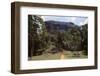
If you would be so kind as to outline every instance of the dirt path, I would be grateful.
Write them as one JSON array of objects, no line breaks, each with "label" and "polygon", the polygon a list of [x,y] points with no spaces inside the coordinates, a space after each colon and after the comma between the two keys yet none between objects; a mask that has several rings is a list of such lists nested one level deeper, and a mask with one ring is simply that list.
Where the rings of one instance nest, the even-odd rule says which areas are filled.
[{"label": "dirt path", "polygon": [[63,52],[61,52],[60,57],[60,59],[64,59],[65,57]]}]

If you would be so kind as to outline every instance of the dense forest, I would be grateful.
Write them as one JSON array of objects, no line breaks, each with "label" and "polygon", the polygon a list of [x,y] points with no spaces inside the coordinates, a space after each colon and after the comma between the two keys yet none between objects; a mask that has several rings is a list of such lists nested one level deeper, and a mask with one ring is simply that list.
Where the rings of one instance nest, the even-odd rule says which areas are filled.
[{"label": "dense forest", "polygon": [[69,22],[65,22],[55,21],[51,20],[53,21],[42,21],[44,20],[40,17],[42,16],[36,15],[28,15],[28,55],[29,57],[43,55],[41,54],[48,53],[54,54],[56,53],[63,52],[63,50],[68,51],[72,51],[70,52],[77,51],[83,51],[84,56],[85,55],[88,55],[88,40],[87,42],[88,38],[88,24],[83,25],[79,26],[74,24],[75,23]]}]

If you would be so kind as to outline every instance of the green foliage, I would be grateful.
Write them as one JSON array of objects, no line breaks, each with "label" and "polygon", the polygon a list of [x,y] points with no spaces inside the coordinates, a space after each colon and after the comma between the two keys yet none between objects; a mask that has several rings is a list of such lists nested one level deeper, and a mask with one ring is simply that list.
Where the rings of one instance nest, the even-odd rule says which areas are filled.
[{"label": "green foliage", "polygon": [[68,30],[67,38],[68,36],[67,41],[68,49],[73,50],[71,51],[75,50],[79,50],[77,51],[81,50],[81,35],[80,37],[81,34],[79,30],[79,28],[75,27],[77,28],[72,28]]},{"label": "green foliage", "polygon": [[82,31],[81,29],[82,35],[82,44],[83,48],[81,49],[85,50],[84,53],[85,54],[87,55],[88,53],[88,46],[87,48],[88,44],[88,27],[87,26],[89,25],[86,24],[82,26]]},{"label": "green foliage", "polygon": [[47,42],[48,44],[48,36],[46,28],[44,23],[41,17],[36,15],[32,16],[34,15],[29,15],[29,17],[28,21],[29,19],[28,24],[29,24],[28,31],[28,38],[29,46],[29,50],[31,50],[30,54],[31,52],[32,54],[33,55],[38,55],[38,52],[40,54],[47,49],[48,46]]},{"label": "green foliage", "polygon": [[33,15],[29,15],[28,18],[28,25],[29,23],[28,30],[28,41],[29,45],[28,43],[29,47],[28,48],[29,52],[29,56],[41,55],[44,52],[52,46],[56,48],[60,51],[62,51],[62,49],[73,51],[77,51],[84,50],[84,54],[86,55],[88,54],[87,47],[88,49],[87,45],[88,47],[88,41],[87,43],[88,37],[87,39],[88,33],[87,24],[84,25],[79,27],[80,26],[76,26],[67,30],[68,31],[61,31],[52,29],[53,32],[51,33],[48,32],[46,28],[46,26],[42,18],[40,17],[42,16]]}]

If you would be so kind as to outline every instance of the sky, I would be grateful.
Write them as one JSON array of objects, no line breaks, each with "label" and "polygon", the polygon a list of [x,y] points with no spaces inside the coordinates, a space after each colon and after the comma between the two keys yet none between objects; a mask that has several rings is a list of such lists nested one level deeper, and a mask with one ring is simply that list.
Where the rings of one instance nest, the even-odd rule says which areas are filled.
[{"label": "sky", "polygon": [[52,20],[57,21],[70,22],[72,22],[77,25],[80,26],[85,24],[88,23],[88,18],[86,17],[82,17],[78,16],[80,17],[76,16],[43,16],[41,17],[45,20],[44,21]]}]

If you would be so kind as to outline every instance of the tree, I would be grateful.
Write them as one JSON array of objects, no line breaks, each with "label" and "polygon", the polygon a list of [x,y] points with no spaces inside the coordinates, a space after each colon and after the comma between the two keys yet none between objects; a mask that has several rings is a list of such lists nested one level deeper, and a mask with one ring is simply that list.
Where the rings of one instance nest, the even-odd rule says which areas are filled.
[{"label": "tree", "polygon": [[48,41],[47,38],[48,40],[48,36],[46,28],[42,18],[40,17],[42,16],[33,15],[29,15],[28,18],[29,18],[28,21],[29,26],[28,27],[28,37],[29,47],[28,48],[29,52],[29,56],[32,56],[42,54],[43,50],[44,52],[46,48],[47,50],[48,43],[47,45]]},{"label": "tree", "polygon": [[88,52],[88,46],[87,48],[88,44],[88,27],[87,26],[89,25],[86,24],[82,26],[81,27],[82,31],[81,29],[82,42],[82,46],[84,47],[82,47],[84,51],[84,55],[85,53],[87,56]]},{"label": "tree", "polygon": [[74,51],[77,50],[75,51],[80,51],[81,49],[81,34],[79,30],[79,27],[76,27],[68,29],[68,32],[67,30],[65,34],[64,38],[65,36],[64,41],[64,45],[66,50]]}]

